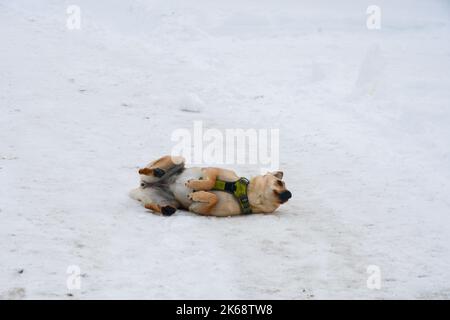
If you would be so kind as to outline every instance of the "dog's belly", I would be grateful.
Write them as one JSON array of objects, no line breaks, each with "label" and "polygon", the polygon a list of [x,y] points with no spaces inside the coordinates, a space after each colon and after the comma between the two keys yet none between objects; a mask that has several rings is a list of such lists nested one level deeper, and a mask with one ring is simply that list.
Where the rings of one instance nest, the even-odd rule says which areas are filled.
[{"label": "dog's belly", "polygon": [[[189,194],[195,190],[189,188],[185,185],[188,180],[193,179],[197,180],[203,177],[203,173],[201,168],[195,167],[185,169],[170,186],[170,189],[174,196],[177,201],[181,204],[184,209],[188,209],[192,202],[188,197]],[[228,216],[233,215],[240,214],[240,207],[233,195],[226,192],[220,191],[208,191],[213,193],[217,196],[219,201],[212,209],[210,213],[211,215],[220,216]]]},{"label": "dog's belly", "polygon": [[184,170],[170,186],[170,189],[173,194],[175,198],[183,207],[183,208],[187,209],[192,202],[187,196],[194,190],[189,188],[185,185],[188,180],[192,179],[196,180],[200,179],[203,175],[201,168],[197,167],[191,167],[193,168],[188,168]]}]

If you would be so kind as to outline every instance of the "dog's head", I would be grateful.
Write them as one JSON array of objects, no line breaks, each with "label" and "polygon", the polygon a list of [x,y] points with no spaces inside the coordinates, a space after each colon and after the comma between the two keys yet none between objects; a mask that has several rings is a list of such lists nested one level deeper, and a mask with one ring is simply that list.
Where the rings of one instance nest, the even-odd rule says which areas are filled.
[{"label": "dog's head", "polygon": [[267,174],[255,177],[251,181],[251,185],[249,189],[249,199],[252,206],[262,212],[269,213],[274,211],[282,204],[288,201],[292,196],[291,192],[286,187],[284,181],[282,181],[283,175],[283,171],[277,171],[275,172],[268,172]]}]

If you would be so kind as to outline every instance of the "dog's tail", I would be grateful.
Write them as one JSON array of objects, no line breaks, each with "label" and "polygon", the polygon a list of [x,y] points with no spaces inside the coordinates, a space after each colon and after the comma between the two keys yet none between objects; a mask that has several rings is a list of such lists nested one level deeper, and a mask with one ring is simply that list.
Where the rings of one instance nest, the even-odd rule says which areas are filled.
[{"label": "dog's tail", "polygon": [[142,191],[141,188],[136,188],[132,190],[129,193],[129,195],[132,199],[140,201],[141,199],[140,194],[141,196]]}]

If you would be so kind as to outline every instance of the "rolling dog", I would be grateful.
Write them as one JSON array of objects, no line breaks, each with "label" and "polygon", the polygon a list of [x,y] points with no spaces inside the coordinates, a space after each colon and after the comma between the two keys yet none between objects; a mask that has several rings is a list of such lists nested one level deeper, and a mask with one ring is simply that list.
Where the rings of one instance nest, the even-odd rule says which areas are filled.
[{"label": "rolling dog", "polygon": [[210,167],[202,168],[198,167],[186,168],[182,157],[170,156],[165,156],[150,163],[145,167],[139,170],[141,185],[129,193],[131,197],[141,202],[145,208],[157,213],[168,216],[173,214],[178,209],[185,209],[198,214],[216,216],[228,216],[253,213],[272,213],[282,204],[288,201],[292,195],[286,188],[285,184],[282,180],[283,176],[283,171],[272,172],[254,177],[249,180],[238,176],[232,170]]}]

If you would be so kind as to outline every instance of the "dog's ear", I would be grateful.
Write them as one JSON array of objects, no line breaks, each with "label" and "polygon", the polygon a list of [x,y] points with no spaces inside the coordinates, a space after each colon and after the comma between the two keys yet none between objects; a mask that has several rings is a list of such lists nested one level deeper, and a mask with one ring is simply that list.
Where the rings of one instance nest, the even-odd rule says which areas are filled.
[{"label": "dog's ear", "polygon": [[273,175],[279,179],[282,179],[283,177],[283,172],[281,171],[275,171],[273,172],[269,172],[269,174]]}]

